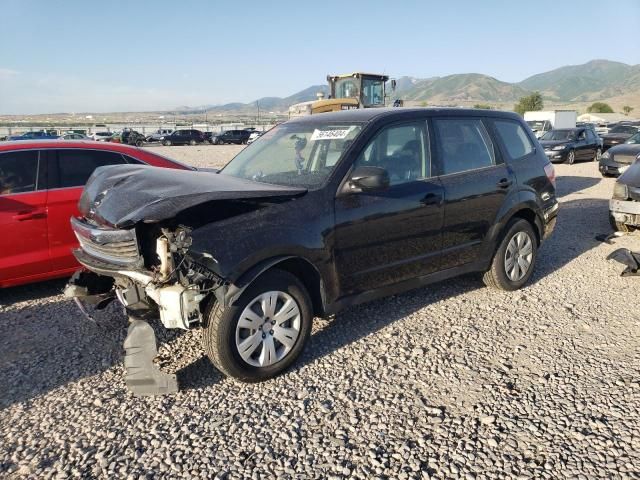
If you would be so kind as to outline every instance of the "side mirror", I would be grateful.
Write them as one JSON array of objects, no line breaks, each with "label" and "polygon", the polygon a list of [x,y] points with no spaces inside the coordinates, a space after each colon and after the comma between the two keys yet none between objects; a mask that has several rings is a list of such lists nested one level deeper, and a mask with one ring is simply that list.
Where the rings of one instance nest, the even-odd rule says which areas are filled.
[{"label": "side mirror", "polygon": [[359,166],[352,172],[349,184],[352,189],[356,189],[364,192],[382,190],[388,188],[390,181],[388,172],[384,168],[373,166]]}]

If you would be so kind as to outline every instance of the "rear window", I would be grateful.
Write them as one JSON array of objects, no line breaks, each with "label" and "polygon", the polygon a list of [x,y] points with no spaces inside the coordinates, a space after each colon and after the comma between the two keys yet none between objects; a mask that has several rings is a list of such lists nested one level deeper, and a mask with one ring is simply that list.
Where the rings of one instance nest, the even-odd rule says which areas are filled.
[{"label": "rear window", "polygon": [[6,195],[20,193],[31,192],[37,190],[38,158],[38,151],[19,151],[17,152],[0,153],[0,195]]},{"label": "rear window", "polygon": [[125,163],[124,158],[118,153],[104,151],[88,150],[58,150],[57,166],[54,183],[56,188],[76,187],[83,186],[95,169],[101,166],[121,164]]},{"label": "rear window", "polygon": [[456,118],[458,119],[434,119],[434,128],[440,151],[440,174],[445,175],[476,169],[488,167],[495,165],[495,155],[494,148],[488,133],[480,119]]},{"label": "rear window", "polygon": [[503,143],[511,159],[516,160],[530,154],[534,148],[526,132],[519,123],[513,121],[503,120],[496,120],[494,124]]}]

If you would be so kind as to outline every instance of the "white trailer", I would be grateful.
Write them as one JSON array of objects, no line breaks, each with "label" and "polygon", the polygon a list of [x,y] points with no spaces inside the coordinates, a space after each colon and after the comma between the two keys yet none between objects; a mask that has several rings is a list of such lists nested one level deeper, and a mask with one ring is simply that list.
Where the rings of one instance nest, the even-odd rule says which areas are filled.
[{"label": "white trailer", "polygon": [[576,128],[577,112],[573,110],[555,110],[553,111],[527,111],[524,115],[524,119],[529,125],[536,135],[538,139],[547,132],[554,129],[571,128]]}]

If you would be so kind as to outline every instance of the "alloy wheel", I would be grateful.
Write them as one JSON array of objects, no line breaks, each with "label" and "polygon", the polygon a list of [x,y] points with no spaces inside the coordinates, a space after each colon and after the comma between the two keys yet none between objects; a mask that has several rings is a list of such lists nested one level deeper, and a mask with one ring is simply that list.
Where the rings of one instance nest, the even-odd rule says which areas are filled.
[{"label": "alloy wheel", "polygon": [[516,282],[522,279],[530,269],[533,257],[533,243],[531,238],[526,232],[520,231],[514,235],[508,244],[505,253],[505,260],[504,262],[506,275],[511,281]]},{"label": "alloy wheel", "polygon": [[239,318],[236,328],[235,340],[237,350],[241,358],[248,364],[255,367],[266,367],[274,364],[285,358],[293,348],[300,334],[302,321],[300,309],[294,298],[285,292],[279,291],[268,291],[257,296],[246,306]]}]

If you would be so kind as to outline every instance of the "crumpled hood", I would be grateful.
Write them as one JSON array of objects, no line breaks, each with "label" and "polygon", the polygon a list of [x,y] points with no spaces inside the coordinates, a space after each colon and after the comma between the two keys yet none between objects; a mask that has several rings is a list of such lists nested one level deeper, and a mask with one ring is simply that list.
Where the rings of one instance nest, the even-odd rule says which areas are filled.
[{"label": "crumpled hood", "polygon": [[78,205],[79,209],[83,216],[115,228],[127,228],[139,222],[152,223],[168,219],[189,208],[207,202],[217,200],[266,199],[300,196],[306,193],[306,189],[273,185],[251,181],[227,175],[198,171],[181,170],[134,165],[118,165],[97,168],[89,179],[84,189]]}]

